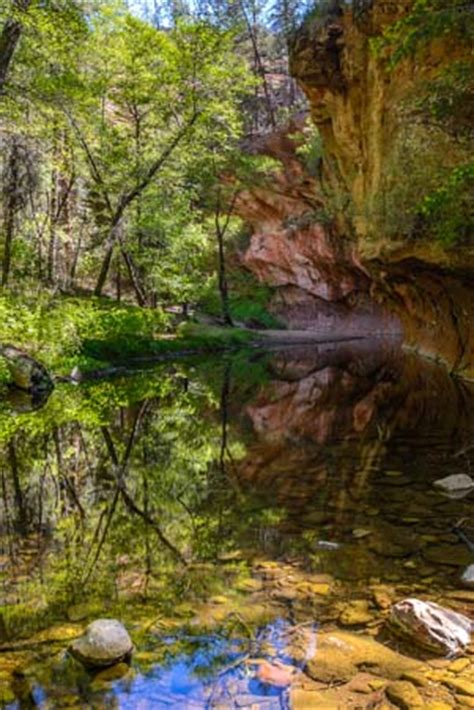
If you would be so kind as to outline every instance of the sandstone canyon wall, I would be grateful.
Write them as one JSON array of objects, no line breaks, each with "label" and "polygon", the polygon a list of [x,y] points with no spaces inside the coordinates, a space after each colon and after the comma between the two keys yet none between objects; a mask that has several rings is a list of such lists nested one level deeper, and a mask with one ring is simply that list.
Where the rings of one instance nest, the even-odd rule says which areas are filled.
[{"label": "sandstone canyon wall", "polygon": [[[397,109],[421,79],[435,75],[446,60],[465,51],[446,38],[428,49],[421,64],[413,57],[404,60],[394,71],[389,71],[383,57],[373,51],[372,42],[390,24],[408,12],[412,2],[389,3],[373,0],[356,13],[355,6],[304,26],[295,38],[291,62],[292,72],[308,99],[311,116],[297,115],[286,128],[251,140],[248,147],[251,152],[272,157],[281,165],[264,184],[242,194],[236,207],[253,232],[250,243],[243,257],[243,263],[262,281],[276,288],[271,309],[291,329],[308,329],[335,335],[402,333],[406,344],[431,357],[445,362],[450,370],[469,378],[474,377],[474,293],[472,248],[467,245],[450,249],[442,247],[429,235],[417,239],[404,233],[387,235],[387,226],[380,217],[390,161],[399,147],[400,134],[410,132],[409,120]],[[321,157],[311,171],[301,154],[311,125],[317,127],[322,145]],[[445,158],[456,157],[454,148]]]}]

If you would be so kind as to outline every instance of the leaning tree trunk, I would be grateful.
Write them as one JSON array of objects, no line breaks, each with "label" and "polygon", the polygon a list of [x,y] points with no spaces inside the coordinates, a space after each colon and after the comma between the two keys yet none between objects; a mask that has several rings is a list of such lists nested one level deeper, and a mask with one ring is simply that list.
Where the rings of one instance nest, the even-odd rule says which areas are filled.
[{"label": "leaning tree trunk", "polygon": [[114,251],[115,244],[108,245],[103,259],[96,286],[94,292],[94,296],[101,296],[104,287],[106,282]]},{"label": "leaning tree trunk", "polygon": [[[19,43],[23,29],[23,26],[20,20],[16,18],[7,18],[0,34],[0,94],[3,93],[11,66],[14,54]],[[14,0],[13,5],[15,10],[26,12],[31,4],[31,0]]]}]

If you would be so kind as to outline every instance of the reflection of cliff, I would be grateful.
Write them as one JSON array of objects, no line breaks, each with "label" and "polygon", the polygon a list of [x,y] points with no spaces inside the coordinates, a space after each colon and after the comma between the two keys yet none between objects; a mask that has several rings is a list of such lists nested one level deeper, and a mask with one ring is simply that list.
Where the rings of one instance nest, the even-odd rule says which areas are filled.
[{"label": "reflection of cliff", "polygon": [[428,463],[432,454],[439,455],[439,446],[443,447],[452,467],[452,456],[471,441],[474,430],[474,386],[450,377],[444,368],[414,355],[400,352],[395,345],[364,341],[354,341],[345,344],[328,344],[309,349],[290,349],[275,356],[272,362],[273,378],[246,410],[255,434],[255,440],[239,467],[239,478],[247,484],[263,491],[271,489],[279,503],[287,503],[304,497],[334,480],[336,491],[345,482],[356,487],[364,486],[372,471],[392,465],[402,439],[414,440]]},{"label": "reflection of cliff", "polygon": [[[462,59],[463,47],[451,45],[449,38],[440,40],[420,64],[409,58],[392,72],[387,72],[382,60],[371,51],[370,41],[412,4],[374,1],[356,21],[350,10],[306,25],[297,35],[292,52],[292,71],[309,100],[312,122],[317,126],[322,144],[318,159],[309,171],[301,156],[301,147],[309,140],[305,133],[310,121],[299,115],[287,128],[255,139],[248,147],[251,152],[268,155],[280,162],[281,170],[272,174],[268,182],[240,195],[236,210],[252,228],[252,239],[242,261],[262,281],[277,288],[272,309],[291,328],[351,334],[404,331],[406,342],[430,356],[443,360],[451,370],[474,378],[474,296],[468,251],[445,251],[430,237],[421,242],[398,233],[390,238],[380,220],[379,207],[389,192],[387,180],[389,164],[405,131],[411,132],[410,122],[397,111],[405,97],[415,90],[416,81],[429,79],[455,56]],[[456,149],[447,144],[441,158],[444,162],[456,159]],[[409,208],[395,203],[391,228],[395,233],[393,221]]]}]

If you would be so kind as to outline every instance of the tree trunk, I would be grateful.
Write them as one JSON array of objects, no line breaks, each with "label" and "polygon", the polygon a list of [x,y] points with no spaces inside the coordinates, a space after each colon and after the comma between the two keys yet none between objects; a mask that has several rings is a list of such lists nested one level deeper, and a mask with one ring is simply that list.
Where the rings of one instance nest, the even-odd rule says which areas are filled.
[{"label": "tree trunk", "polygon": [[68,278],[68,282],[67,286],[70,288],[74,288],[74,285],[79,258],[80,253],[82,245],[82,230],[81,228],[76,246],[74,253],[72,262]]},{"label": "tree trunk", "polygon": [[121,268],[120,261],[118,261],[116,265],[116,300],[119,304],[121,301]]},{"label": "tree trunk", "polygon": [[103,259],[101,269],[98,278],[94,293],[95,296],[101,296],[108,274],[114,251],[115,244],[113,243],[108,246]]},{"label": "tree trunk", "polygon": [[[153,180],[174,150],[194,126],[199,115],[196,111],[190,118],[187,124],[181,128],[161,154],[150,166],[143,177],[133,189],[128,192],[123,194],[116,208],[111,214],[110,230],[107,241],[108,245],[106,253],[104,257],[94,293],[96,296],[100,296],[106,281],[112,258],[115,246],[120,237],[120,232],[124,215],[128,209],[143,192]],[[89,156],[90,152],[84,143]],[[88,161],[91,162],[90,156]],[[96,171],[96,167],[92,168]]]},{"label": "tree trunk", "polygon": [[147,306],[147,298],[144,290],[139,280],[136,267],[131,256],[126,250],[122,248],[121,250],[122,256],[126,265],[127,269],[137,300],[138,305],[142,307]]},{"label": "tree trunk", "polygon": [[252,46],[254,54],[255,71],[260,76],[262,83],[268,115],[272,128],[276,128],[276,122],[271,97],[271,93],[267,81],[265,69],[258,44],[256,25],[256,18],[254,17],[252,23],[250,20],[242,0],[240,0],[239,4],[247,29]]},{"label": "tree trunk", "polygon": [[218,284],[221,301],[222,314],[225,325],[234,326],[230,312],[228,288],[226,270],[225,255],[223,234],[221,229],[217,228],[216,230],[216,234],[218,245]]},{"label": "tree trunk", "polygon": [[47,281],[53,285],[55,277],[56,245],[56,233],[57,211],[58,185],[58,176],[56,168],[53,168],[51,176],[51,186],[49,232],[48,254],[47,263]]},{"label": "tree trunk", "polygon": [[[8,18],[4,25],[0,35],[0,94],[3,93],[10,69],[14,54],[19,42],[23,29],[22,23],[18,19]],[[17,0],[13,3],[16,10],[26,11],[31,3],[31,0]]]},{"label": "tree trunk", "polygon": [[2,286],[6,286],[8,282],[11,268],[12,252],[15,228],[15,219],[20,200],[19,191],[19,164],[18,145],[14,137],[9,157],[8,174],[8,183],[5,189],[5,206],[4,229],[5,237],[2,270]]}]

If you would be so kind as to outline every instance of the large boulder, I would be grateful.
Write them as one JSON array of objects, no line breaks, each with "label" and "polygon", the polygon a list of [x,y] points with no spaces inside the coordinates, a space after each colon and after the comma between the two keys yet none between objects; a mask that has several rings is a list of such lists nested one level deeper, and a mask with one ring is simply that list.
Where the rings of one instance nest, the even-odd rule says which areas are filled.
[{"label": "large boulder", "polygon": [[113,619],[98,619],[90,624],[86,629],[84,635],[72,643],[69,650],[73,656],[89,667],[107,667],[113,665],[129,658],[133,650],[133,643],[127,631],[120,621]]}]

